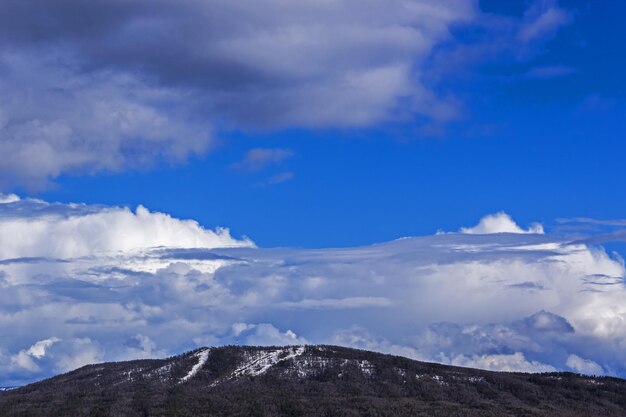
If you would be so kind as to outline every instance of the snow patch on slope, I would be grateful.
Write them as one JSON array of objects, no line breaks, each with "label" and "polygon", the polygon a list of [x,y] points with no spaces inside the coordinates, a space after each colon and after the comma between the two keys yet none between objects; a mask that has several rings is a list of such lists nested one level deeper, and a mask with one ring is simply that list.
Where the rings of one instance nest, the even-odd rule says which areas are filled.
[{"label": "snow patch on slope", "polygon": [[231,378],[239,377],[244,375],[253,376],[258,376],[263,374],[269,370],[270,368],[278,363],[295,358],[303,354],[305,350],[305,346],[298,346],[266,351],[262,351],[251,355],[251,356],[243,365],[238,368],[231,374]]},{"label": "snow patch on slope", "polygon": [[184,377],[180,379],[179,383],[183,383],[195,376],[204,365],[208,359],[211,348],[207,348],[198,352],[194,356],[198,357],[198,361]]}]

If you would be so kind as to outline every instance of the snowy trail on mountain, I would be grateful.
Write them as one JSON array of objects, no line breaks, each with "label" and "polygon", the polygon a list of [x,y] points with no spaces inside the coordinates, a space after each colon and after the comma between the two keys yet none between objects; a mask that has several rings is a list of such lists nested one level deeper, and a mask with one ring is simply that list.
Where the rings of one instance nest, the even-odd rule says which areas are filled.
[{"label": "snowy trail on mountain", "polygon": [[[305,350],[305,346],[300,346],[295,348],[281,349],[262,354],[261,355],[250,360],[241,367],[234,371],[232,375],[234,378],[242,375],[247,375],[256,376],[264,374],[266,371],[276,364],[299,356],[303,354]],[[286,351],[288,352],[286,355],[281,357]]]},{"label": "snowy trail on mountain", "polygon": [[181,378],[179,383],[183,383],[187,381],[197,374],[198,372],[204,365],[208,359],[211,348],[208,348],[194,355],[198,358],[198,362],[192,367],[188,374]]}]

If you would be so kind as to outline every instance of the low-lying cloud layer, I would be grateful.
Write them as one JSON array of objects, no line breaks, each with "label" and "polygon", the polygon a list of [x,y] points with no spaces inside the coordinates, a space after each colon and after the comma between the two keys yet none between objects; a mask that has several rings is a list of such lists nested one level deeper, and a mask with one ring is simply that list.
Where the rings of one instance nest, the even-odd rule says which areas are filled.
[{"label": "low-lying cloud layer", "polygon": [[315,250],[254,248],[250,241],[233,239],[225,232],[212,232],[193,222],[177,220],[163,214],[95,206],[53,204],[4,196],[0,208],[0,232],[1,240],[0,275],[0,385],[19,384],[92,362],[169,355],[199,346],[229,343],[263,344],[336,343],[451,364],[501,370],[538,371],[558,370],[626,376],[626,316],[623,260],[600,249],[546,234],[502,233],[498,228],[478,234],[446,234],[409,238],[366,247]]}]

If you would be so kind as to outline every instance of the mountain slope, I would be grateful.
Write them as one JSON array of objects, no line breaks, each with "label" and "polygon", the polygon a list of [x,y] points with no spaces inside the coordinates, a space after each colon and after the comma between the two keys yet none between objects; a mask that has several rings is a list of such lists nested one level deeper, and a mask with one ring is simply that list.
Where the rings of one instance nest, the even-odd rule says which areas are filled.
[{"label": "mountain slope", "polygon": [[235,347],[205,348],[163,360],[146,360],[90,365],[66,374],[17,389],[0,393],[0,416],[377,416],[626,416],[626,381],[614,378],[594,378],[565,373],[539,374],[499,373],[420,362],[393,356],[333,346],[294,346],[281,348]]}]

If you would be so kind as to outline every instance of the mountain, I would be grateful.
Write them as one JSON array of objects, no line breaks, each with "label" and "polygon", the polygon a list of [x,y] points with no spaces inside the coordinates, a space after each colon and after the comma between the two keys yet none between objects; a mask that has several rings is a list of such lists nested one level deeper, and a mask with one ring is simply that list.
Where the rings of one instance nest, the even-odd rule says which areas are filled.
[{"label": "mountain", "polygon": [[112,416],[137,417],[156,416],[456,416],[626,416],[626,380],[607,377],[590,377],[567,373],[533,374],[491,372],[415,361],[406,358],[334,346],[229,347],[205,348],[167,359],[135,361],[89,365],[63,375],[5,392],[0,392],[0,416],[48,417],[59,416]]}]

